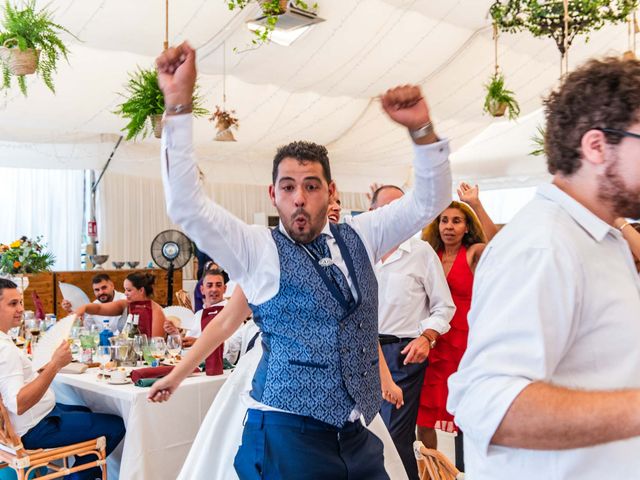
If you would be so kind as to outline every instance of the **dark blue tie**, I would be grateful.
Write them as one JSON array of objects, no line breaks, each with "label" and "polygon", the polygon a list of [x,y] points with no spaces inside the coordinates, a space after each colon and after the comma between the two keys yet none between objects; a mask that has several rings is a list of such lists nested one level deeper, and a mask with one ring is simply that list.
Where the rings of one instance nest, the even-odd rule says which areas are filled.
[{"label": "dark blue tie", "polygon": [[[345,299],[347,303],[351,304],[353,301],[353,296],[347,280],[343,273],[333,262],[330,266],[325,267],[321,265],[324,271],[328,273],[328,277],[334,282]],[[310,251],[316,255],[318,261],[325,258],[332,259],[331,254],[327,242],[328,235],[324,233],[305,246]]]}]

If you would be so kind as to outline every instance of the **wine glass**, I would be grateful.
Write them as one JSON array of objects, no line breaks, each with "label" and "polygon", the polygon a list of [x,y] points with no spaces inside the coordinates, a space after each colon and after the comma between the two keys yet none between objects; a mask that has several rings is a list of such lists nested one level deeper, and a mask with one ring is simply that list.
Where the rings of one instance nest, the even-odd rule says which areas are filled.
[{"label": "wine glass", "polygon": [[139,358],[139,361],[142,361],[143,357],[144,350],[148,345],[148,340],[146,334],[135,335],[133,346],[135,352]]},{"label": "wine glass", "polygon": [[90,328],[90,332],[93,338],[93,341],[94,347],[98,347],[100,343],[100,335],[101,327],[97,325],[93,324]]},{"label": "wine glass", "polygon": [[27,330],[30,334],[32,343],[35,345],[37,343],[40,333],[40,328],[41,324],[40,320],[36,318],[32,318],[25,321],[25,325]]},{"label": "wine glass", "polygon": [[112,346],[107,346],[103,345],[96,347],[96,361],[100,363],[102,377],[104,380],[105,376],[106,364],[111,361]]},{"label": "wine glass", "polygon": [[152,337],[149,345],[151,350],[152,355],[159,365],[159,362],[164,358],[166,350],[166,345],[165,341],[163,337]]},{"label": "wine glass", "polygon": [[173,334],[168,336],[166,341],[167,349],[169,353],[174,360],[174,362],[176,358],[180,353],[182,349],[182,337],[178,334]]}]

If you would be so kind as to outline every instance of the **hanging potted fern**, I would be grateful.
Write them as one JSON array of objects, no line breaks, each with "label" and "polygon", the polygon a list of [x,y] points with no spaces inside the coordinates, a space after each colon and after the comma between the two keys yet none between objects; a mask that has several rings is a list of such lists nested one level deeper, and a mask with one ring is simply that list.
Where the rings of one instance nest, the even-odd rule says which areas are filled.
[{"label": "hanging potted fern", "polygon": [[[164,110],[164,97],[158,85],[157,71],[153,69],[143,69],[139,68],[136,72],[132,73],[125,88],[127,93],[123,95],[126,99],[114,112],[129,121],[122,130],[127,132],[126,139],[131,140],[137,137],[144,139],[152,132],[156,138],[161,138],[162,129],[161,121]],[[208,114],[207,110],[202,107],[202,102],[197,93],[197,87],[193,99],[193,116],[200,117]]]},{"label": "hanging potted fern", "polygon": [[53,21],[52,13],[45,8],[41,10],[36,10],[35,0],[24,2],[21,8],[13,7],[7,0],[3,9],[3,19],[0,32],[0,59],[2,63],[3,83],[2,88],[9,88],[11,84],[11,78],[16,75],[21,92],[26,96],[27,92],[25,75],[36,73],[41,76],[46,86],[55,93],[53,75],[57,69],[57,64],[61,57],[67,59],[68,49],[60,38],[60,34],[64,32],[78,39],[66,29]]},{"label": "hanging potted fern", "polygon": [[520,108],[518,102],[516,101],[514,92],[505,88],[504,79],[503,75],[497,72],[491,78],[490,82],[485,85],[487,92],[484,104],[484,110],[495,117],[502,117],[508,110],[508,118],[514,120],[520,113]]}]

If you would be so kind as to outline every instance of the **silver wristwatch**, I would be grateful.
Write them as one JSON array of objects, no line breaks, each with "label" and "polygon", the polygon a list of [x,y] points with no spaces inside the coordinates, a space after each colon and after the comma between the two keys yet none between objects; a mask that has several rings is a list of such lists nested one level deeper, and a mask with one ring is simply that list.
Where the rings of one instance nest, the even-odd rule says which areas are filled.
[{"label": "silver wristwatch", "polygon": [[171,114],[179,114],[184,113],[191,110],[192,108],[192,102],[187,104],[165,105],[165,109],[166,113]]},{"label": "silver wristwatch", "polygon": [[418,140],[430,135],[430,134],[434,133],[433,123],[430,121],[416,130],[409,130],[410,137],[414,140]]}]

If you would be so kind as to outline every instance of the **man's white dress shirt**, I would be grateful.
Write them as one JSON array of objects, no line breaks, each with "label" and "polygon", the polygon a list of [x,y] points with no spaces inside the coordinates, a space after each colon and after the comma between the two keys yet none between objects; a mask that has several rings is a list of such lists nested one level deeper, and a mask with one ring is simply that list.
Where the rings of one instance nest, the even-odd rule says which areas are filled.
[{"label": "man's white dress shirt", "polygon": [[245,354],[249,343],[260,331],[260,329],[254,321],[250,319],[238,328],[234,334],[225,341],[224,346],[223,358],[224,358],[232,364],[236,364],[241,356]]},{"label": "man's white dress shirt", "polygon": [[[166,116],[162,139],[161,164],[168,214],[173,222],[180,225],[199,248],[224,266],[229,275],[241,286],[250,304],[260,305],[278,294],[280,278],[279,256],[271,231],[267,227],[246,224],[207,197],[201,185],[193,153],[192,136],[192,115]],[[386,206],[348,219],[348,223],[360,236],[372,265],[384,254],[420,230],[448,206],[451,200],[451,177],[448,159],[449,149],[447,140],[433,144],[415,147],[414,173],[415,177],[415,188],[399,199]],[[334,263],[345,275],[355,296],[353,283],[327,221],[322,232],[328,235],[327,243]],[[286,235],[282,223],[279,228]]]},{"label": "man's white dress shirt", "polygon": [[414,236],[400,245],[384,262],[380,261],[374,265],[378,281],[379,303],[378,311],[379,333],[404,338],[417,338],[425,329],[433,329],[442,335],[451,329],[449,323],[455,312],[455,308],[439,258],[431,246]]},{"label": "man's white dress shirt", "polygon": [[[126,316],[124,312],[123,314],[115,316],[98,315],[86,314],[85,317],[84,324],[88,329],[93,325],[95,325],[102,330],[106,320],[108,321],[109,329],[113,332],[122,330],[126,321]],[[114,296],[113,301],[126,300],[125,294],[114,290]],[[101,302],[97,299],[92,302],[95,304],[101,304]]]},{"label": "man's white dress shirt", "polygon": [[2,400],[9,413],[10,419],[17,436],[22,436],[41,421],[55,407],[55,395],[51,388],[47,389],[44,395],[36,404],[21,415],[18,415],[17,397],[21,389],[27,384],[34,380],[38,375],[33,369],[32,364],[23,351],[15,346],[9,335],[0,331],[0,392]]},{"label": "man's white dress shirt", "polygon": [[530,383],[540,381],[573,389],[606,391],[640,387],[640,283],[630,251],[620,232],[607,224],[553,184],[540,186],[535,197],[487,246],[477,267],[469,320],[470,331],[468,347],[457,372],[450,377],[448,408],[464,433],[465,463],[468,478],[475,480],[631,479],[640,476],[640,437],[590,447],[557,451],[528,450],[492,445],[490,441],[513,400]]}]

